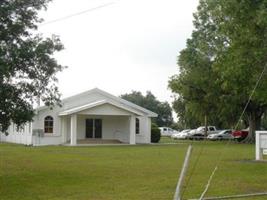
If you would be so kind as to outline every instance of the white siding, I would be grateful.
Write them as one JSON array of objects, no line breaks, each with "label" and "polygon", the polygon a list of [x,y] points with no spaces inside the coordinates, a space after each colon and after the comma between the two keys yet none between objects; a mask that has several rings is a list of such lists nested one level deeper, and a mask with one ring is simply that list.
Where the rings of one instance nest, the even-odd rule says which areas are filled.
[{"label": "white siding", "polygon": [[33,136],[33,146],[51,145],[57,145],[62,144],[62,136],[44,135],[46,136],[43,137]]},{"label": "white siding", "polygon": [[[28,124],[24,131],[17,132],[13,127],[13,125],[9,127],[9,135],[0,134],[1,141],[11,142],[24,144],[43,145],[54,145],[69,142],[70,138],[70,116],[63,116],[59,117],[59,112],[65,111],[65,110],[81,106],[94,102],[104,100],[108,100],[116,105],[120,104],[127,107],[127,105],[113,98],[111,98],[102,93],[100,93],[96,90],[92,92],[87,92],[67,99],[63,101],[63,106],[61,107],[56,106],[51,110],[48,108],[42,108],[34,118],[34,122]],[[102,119],[102,139],[116,139],[126,143],[129,143],[130,125],[130,117],[133,113],[112,105],[110,104],[106,104],[98,106],[77,113],[77,139],[85,139],[85,119],[89,118]],[[146,116],[145,111],[138,110],[140,115],[144,114],[144,116],[139,116],[140,122],[140,134],[136,134],[136,143],[150,143],[150,128],[151,122],[150,118]],[[32,136],[32,129],[40,129],[44,130],[44,118],[47,116],[52,116],[54,120],[53,127],[53,134],[46,134],[42,137]],[[65,119],[65,123],[63,123],[63,118]]]},{"label": "white siding", "polygon": [[22,129],[18,130],[17,129],[16,125],[13,123],[12,123],[7,132],[8,132],[8,134],[7,136],[4,134],[0,132],[0,141],[5,142],[16,143],[20,144],[31,145],[32,143],[32,130],[31,132],[32,127],[32,123],[26,123]]},{"label": "white siding", "polygon": [[33,128],[34,129],[43,129],[44,131],[44,121],[45,117],[49,116],[53,117],[54,122],[53,123],[53,136],[60,136],[61,134],[60,129],[61,125],[60,123],[60,119],[57,114],[56,109],[50,110],[49,108],[44,110],[39,111],[37,115],[34,117]]},{"label": "white siding", "polygon": [[103,118],[103,139],[116,139],[121,141],[122,142],[128,143],[129,141],[129,117],[115,116],[111,116],[109,117],[107,116]]},{"label": "white siding", "polygon": [[136,134],[136,143],[150,143],[151,137],[151,119],[148,117],[144,116],[142,117],[138,117],[140,121],[140,133],[138,134]]}]

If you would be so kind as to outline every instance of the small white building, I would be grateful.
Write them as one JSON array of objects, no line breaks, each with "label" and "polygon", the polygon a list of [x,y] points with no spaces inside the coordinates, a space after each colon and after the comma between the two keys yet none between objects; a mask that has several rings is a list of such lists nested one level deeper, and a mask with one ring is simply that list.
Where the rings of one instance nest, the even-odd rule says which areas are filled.
[{"label": "small white building", "polygon": [[267,131],[256,131],[256,142],[255,146],[256,160],[263,160],[263,155],[267,156]]},{"label": "small white building", "polygon": [[64,144],[77,145],[79,141],[90,140],[116,140],[123,143],[133,144],[140,143],[150,143],[151,133],[151,117],[157,117],[157,114],[137,105],[96,88],[82,93],[62,100],[62,107],[57,106],[52,109],[45,106],[40,107],[36,109],[36,115],[31,123],[27,123],[24,128],[18,131],[13,123],[8,130],[8,136],[1,134],[1,141],[31,145],[55,145]]}]

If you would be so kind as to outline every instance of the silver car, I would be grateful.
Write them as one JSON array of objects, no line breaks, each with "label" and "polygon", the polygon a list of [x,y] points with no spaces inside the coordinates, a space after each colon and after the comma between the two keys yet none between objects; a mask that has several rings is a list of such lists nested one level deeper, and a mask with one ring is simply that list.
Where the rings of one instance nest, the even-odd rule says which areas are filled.
[{"label": "silver car", "polygon": [[172,135],[171,138],[176,139],[187,139],[189,135],[189,133],[191,129],[186,129],[178,133]]},{"label": "silver car", "polygon": [[232,132],[231,130],[223,130],[218,133],[214,134],[212,134],[208,135],[207,139],[212,140],[228,140],[233,139]]}]

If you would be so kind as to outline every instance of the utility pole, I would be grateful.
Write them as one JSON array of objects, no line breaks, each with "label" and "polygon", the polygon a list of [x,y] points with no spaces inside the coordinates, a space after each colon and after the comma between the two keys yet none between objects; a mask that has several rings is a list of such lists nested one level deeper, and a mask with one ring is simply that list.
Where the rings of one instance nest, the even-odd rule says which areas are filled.
[{"label": "utility pole", "polygon": [[207,114],[205,114],[204,119],[205,130],[204,134],[205,132],[205,137],[207,137],[207,127],[208,129],[207,122]]}]

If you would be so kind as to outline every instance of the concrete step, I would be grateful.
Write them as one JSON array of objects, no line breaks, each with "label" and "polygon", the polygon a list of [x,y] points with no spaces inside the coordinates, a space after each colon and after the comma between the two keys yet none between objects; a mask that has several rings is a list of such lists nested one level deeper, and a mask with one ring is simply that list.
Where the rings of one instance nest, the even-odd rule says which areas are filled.
[{"label": "concrete step", "polygon": [[77,143],[80,144],[121,144],[122,142],[118,140],[112,139],[84,139],[80,140],[77,140]]}]

